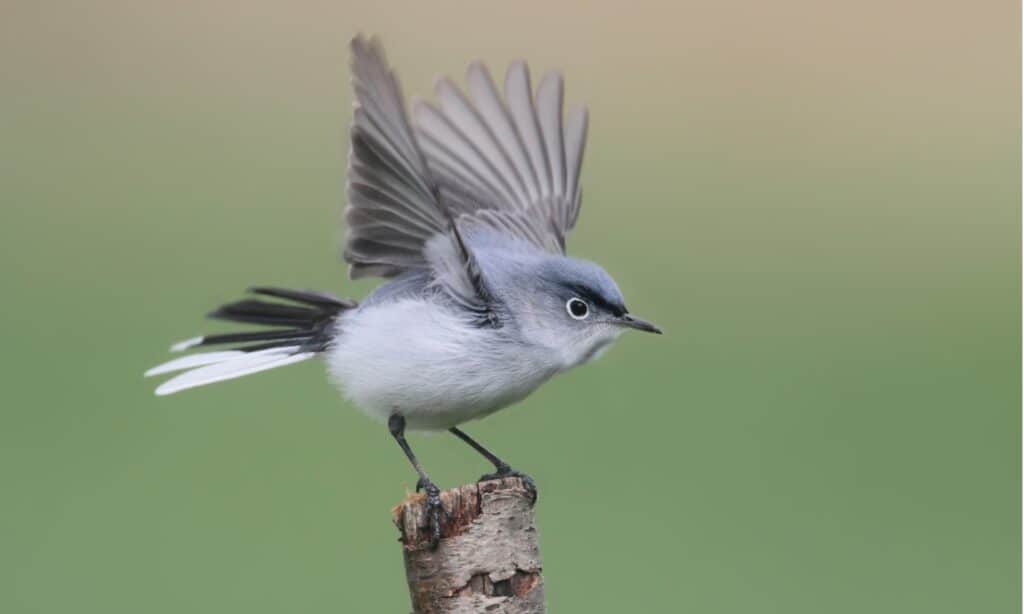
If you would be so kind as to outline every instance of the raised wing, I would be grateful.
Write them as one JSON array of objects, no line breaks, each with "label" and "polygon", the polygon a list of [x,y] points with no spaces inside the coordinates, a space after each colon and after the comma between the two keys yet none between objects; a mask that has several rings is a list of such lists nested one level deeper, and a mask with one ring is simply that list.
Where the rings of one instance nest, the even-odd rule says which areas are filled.
[{"label": "raised wing", "polygon": [[415,127],[408,120],[399,83],[387,63],[379,41],[358,36],[352,42],[353,85],[356,93],[348,174],[346,219],[348,228],[344,253],[353,278],[376,275],[390,277],[408,270],[433,268],[427,244],[436,235],[446,235],[453,249],[472,257],[451,231],[455,223],[464,228],[481,226],[552,252],[564,252],[566,234],[573,228],[579,213],[581,194],[579,178],[587,132],[587,109],[575,107],[563,121],[563,79],[556,72],[544,76],[534,96],[527,66],[521,62],[512,63],[506,77],[503,97],[485,67],[477,61],[466,71],[470,100],[449,79],[441,79],[436,86],[440,107],[418,101],[414,107]]},{"label": "raised wing", "polygon": [[577,221],[580,199],[579,177],[588,119],[584,108],[573,110],[563,126],[561,77],[553,72],[543,79],[534,98],[526,65],[518,61],[509,68],[503,99],[485,68],[477,62],[469,67],[468,80],[472,103],[448,79],[439,81],[440,109],[425,103],[416,104],[417,127],[410,125],[399,85],[377,40],[357,36],[352,42],[353,87],[356,93],[347,179],[347,233],[344,253],[353,278],[372,276],[391,277],[407,271],[424,270],[460,302],[494,324],[493,300],[470,247],[465,243],[463,229],[486,229],[558,254],[564,251],[564,237]]},{"label": "raised wing", "polygon": [[344,256],[350,265],[350,277],[380,276],[390,277],[407,270],[426,268],[428,264],[423,253],[426,242],[432,237],[446,232],[449,224],[422,153],[408,121],[400,86],[387,63],[379,41],[358,36],[351,42],[353,82],[356,98],[353,114],[347,183],[348,206],[345,211],[347,229]]},{"label": "raised wing", "polygon": [[506,75],[504,97],[500,94],[486,67],[477,61],[469,66],[467,78],[471,100],[447,77],[438,81],[436,91],[440,106],[417,100],[413,108],[416,136],[446,206],[459,216],[460,224],[482,225],[527,241],[546,251],[564,253],[566,235],[574,226],[580,210],[581,195],[579,178],[587,132],[587,111],[583,106],[572,109],[563,123],[563,79],[558,73],[547,73],[533,96],[527,65],[522,62],[513,62]]}]

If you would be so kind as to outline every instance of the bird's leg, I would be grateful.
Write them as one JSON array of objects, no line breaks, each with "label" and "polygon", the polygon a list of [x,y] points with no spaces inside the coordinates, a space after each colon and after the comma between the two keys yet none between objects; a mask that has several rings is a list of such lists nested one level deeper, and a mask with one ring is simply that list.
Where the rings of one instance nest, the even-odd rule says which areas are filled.
[{"label": "bird's leg", "polygon": [[397,442],[413,466],[419,476],[416,487],[417,492],[422,488],[427,496],[426,503],[431,532],[431,549],[437,549],[441,536],[441,522],[442,512],[446,517],[449,513],[444,509],[440,497],[440,490],[430,479],[420,464],[408,443],[404,435],[406,423],[404,417],[398,414],[392,414],[388,421],[388,427],[391,434]]},{"label": "bird's leg", "polygon": [[461,440],[466,443],[495,466],[495,472],[483,475],[478,481],[482,481],[504,477],[519,477],[530,492],[534,504],[537,499],[537,491],[535,482],[532,477],[522,472],[515,470],[505,462],[461,430],[453,426],[449,431]]}]

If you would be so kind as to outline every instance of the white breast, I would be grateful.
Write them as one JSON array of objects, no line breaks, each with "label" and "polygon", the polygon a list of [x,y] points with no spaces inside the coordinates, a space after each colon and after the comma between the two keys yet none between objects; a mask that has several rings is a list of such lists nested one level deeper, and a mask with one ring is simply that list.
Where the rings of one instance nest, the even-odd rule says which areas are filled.
[{"label": "white breast", "polygon": [[409,299],[391,303],[374,305],[345,314],[338,323],[338,333],[327,355],[328,370],[346,397],[370,416],[384,421],[395,412],[403,414],[410,429],[441,430],[490,413],[524,398],[559,370],[559,359],[544,349],[510,341],[506,331],[477,327],[441,304],[419,299]]}]

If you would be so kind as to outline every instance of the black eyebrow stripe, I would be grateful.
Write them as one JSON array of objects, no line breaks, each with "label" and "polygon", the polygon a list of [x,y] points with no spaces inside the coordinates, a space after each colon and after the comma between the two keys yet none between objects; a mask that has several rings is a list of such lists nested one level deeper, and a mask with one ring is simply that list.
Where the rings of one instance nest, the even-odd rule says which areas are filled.
[{"label": "black eyebrow stripe", "polygon": [[596,306],[610,312],[616,317],[620,317],[626,313],[624,305],[615,305],[608,302],[588,288],[588,287],[576,284],[570,284],[569,289],[573,291]]}]

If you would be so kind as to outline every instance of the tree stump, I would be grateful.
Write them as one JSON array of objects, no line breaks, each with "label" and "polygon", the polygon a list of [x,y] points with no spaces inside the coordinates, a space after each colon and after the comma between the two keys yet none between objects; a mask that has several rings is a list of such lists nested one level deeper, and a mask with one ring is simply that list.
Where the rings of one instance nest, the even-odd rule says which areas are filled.
[{"label": "tree stump", "polygon": [[424,494],[412,495],[393,510],[394,522],[401,532],[405,568],[414,614],[465,614],[481,612],[497,614],[542,614],[546,611],[538,539],[530,493],[518,477],[510,477],[457,487],[440,493],[445,508],[450,514],[443,527],[441,540],[436,550],[432,550]]}]

